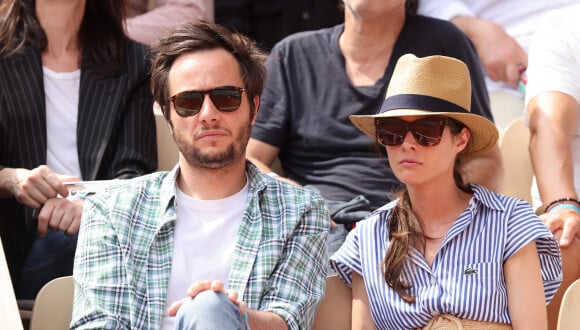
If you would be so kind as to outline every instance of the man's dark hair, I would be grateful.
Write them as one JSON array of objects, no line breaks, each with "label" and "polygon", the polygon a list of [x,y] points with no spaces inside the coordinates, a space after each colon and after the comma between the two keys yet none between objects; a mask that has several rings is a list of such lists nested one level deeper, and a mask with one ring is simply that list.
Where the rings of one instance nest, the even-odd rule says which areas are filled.
[{"label": "man's dark hair", "polygon": [[154,99],[160,106],[166,119],[169,120],[169,89],[168,80],[170,69],[177,58],[184,54],[203,50],[224,49],[235,57],[238,63],[242,79],[248,96],[251,112],[255,111],[253,100],[255,96],[261,95],[265,84],[266,74],[264,63],[266,59],[266,55],[250,38],[239,33],[233,32],[218,24],[201,21],[196,23],[185,23],[175,27],[151,45],[150,54],[152,60],[151,75],[151,89]]}]

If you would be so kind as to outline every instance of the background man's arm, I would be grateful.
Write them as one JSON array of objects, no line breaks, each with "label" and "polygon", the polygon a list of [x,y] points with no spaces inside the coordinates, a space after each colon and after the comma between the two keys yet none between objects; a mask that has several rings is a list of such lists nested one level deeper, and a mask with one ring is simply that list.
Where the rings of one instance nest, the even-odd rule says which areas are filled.
[{"label": "background man's arm", "polygon": [[485,154],[478,157],[467,160],[466,161],[462,168],[465,182],[473,182],[481,185],[491,190],[496,192],[500,191],[504,175],[504,170],[500,150],[497,144],[492,150]]},{"label": "background man's arm", "polygon": [[[538,95],[529,102],[527,109],[529,116],[530,140],[530,154],[539,189],[541,201],[544,207],[553,200],[565,197],[578,198],[574,185],[574,164],[572,154],[572,142],[578,119],[578,102],[571,96],[560,92],[548,91]],[[566,246],[574,237],[574,232],[580,231],[580,213],[566,209],[561,209],[543,215],[542,219],[550,228],[554,232],[563,228],[565,221],[575,225],[576,230],[571,230],[563,234],[560,243]]]},{"label": "background man's arm", "polygon": [[[157,38],[166,31],[178,24],[203,19],[213,22],[214,12],[213,0],[168,0],[166,4],[158,6],[150,11],[127,19],[126,22],[126,28],[128,36],[132,39],[147,45]],[[134,2],[143,2],[143,0],[129,0],[129,3]]]},{"label": "background man's arm", "polygon": [[[264,173],[270,173],[275,172],[272,167],[279,153],[279,148],[268,144],[259,140],[251,138],[249,142],[246,150],[246,154],[247,158],[251,161]],[[281,176],[276,176],[277,179],[297,186],[301,186],[297,182],[288,178]]]},{"label": "background man's arm", "polygon": [[450,21],[454,24],[468,36],[473,43],[487,74],[492,80],[506,82],[515,87],[518,83],[521,70],[527,67],[527,54],[517,41],[507,34],[503,27],[489,20],[479,18],[464,1],[454,0],[431,0],[427,1],[420,1],[418,10],[419,14]]}]

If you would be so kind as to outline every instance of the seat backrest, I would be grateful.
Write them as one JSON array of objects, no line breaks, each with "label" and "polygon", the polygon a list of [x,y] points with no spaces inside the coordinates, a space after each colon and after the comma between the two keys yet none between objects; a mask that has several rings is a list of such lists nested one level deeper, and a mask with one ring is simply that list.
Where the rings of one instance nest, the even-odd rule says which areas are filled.
[{"label": "seat backrest", "polygon": [[70,324],[72,317],[73,297],[74,287],[72,276],[58,277],[44,285],[36,296],[32,312],[32,316],[30,322],[30,330],[60,330],[69,329]]},{"label": "seat backrest", "polygon": [[531,190],[533,175],[533,171],[528,148],[530,136],[529,130],[524,124],[523,117],[518,117],[507,126],[500,136],[499,145],[501,151],[505,172],[504,181],[500,193],[524,199],[529,203],[532,204],[531,194]]},{"label": "seat backrest", "polygon": [[14,290],[12,284],[8,267],[1,239],[0,237],[0,329],[9,329],[22,330],[23,326],[18,308]]},{"label": "seat backrest", "polygon": [[558,319],[557,330],[576,330],[580,328],[580,279],[578,279],[569,286],[566,290],[563,296],[560,307]]},{"label": "seat backrest", "polygon": [[[30,326],[30,330],[53,330],[68,329],[72,318],[72,314],[74,285],[72,275],[55,279],[45,284],[36,297],[33,309]],[[328,329],[339,330],[351,330],[351,321],[352,299],[351,290],[335,275],[327,277],[326,286],[326,292],[317,312],[312,330],[324,330]],[[18,316],[18,311],[14,305],[16,318]]]},{"label": "seat backrest", "polygon": [[178,157],[179,153],[172,136],[167,122],[161,113],[155,112],[156,131],[157,137],[158,166],[158,171],[168,171],[172,169],[178,161]]},{"label": "seat backrest", "polygon": [[335,330],[351,330],[352,296],[351,289],[339,279],[337,275],[327,276],[325,296],[320,304],[316,314],[312,330],[326,330],[330,329]]}]

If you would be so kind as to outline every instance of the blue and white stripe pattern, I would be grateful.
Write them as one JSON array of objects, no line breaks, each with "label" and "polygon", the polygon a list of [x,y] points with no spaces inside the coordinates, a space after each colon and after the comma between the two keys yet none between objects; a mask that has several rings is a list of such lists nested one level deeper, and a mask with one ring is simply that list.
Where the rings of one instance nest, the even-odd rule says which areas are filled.
[{"label": "blue and white stripe pattern", "polygon": [[530,206],[522,200],[497,194],[472,183],[474,195],[468,206],[451,227],[430,268],[420,252],[412,248],[405,262],[402,279],[412,285],[410,292],[417,300],[411,304],[407,303],[386,285],[382,264],[389,242],[387,216],[396,203],[392,202],[372,213],[366,220],[361,221],[349,235],[340,250],[331,257],[331,264],[343,281],[350,285],[353,270],[363,276],[369,297],[372,317],[378,329],[411,329],[424,327],[433,316],[441,314],[451,314],[461,318],[490,322],[511,323],[507,307],[507,290],[503,270],[504,263],[521,248],[532,241],[536,241],[541,264],[542,276],[547,304],[552,299],[562,280],[561,259],[557,240],[533,212]]}]

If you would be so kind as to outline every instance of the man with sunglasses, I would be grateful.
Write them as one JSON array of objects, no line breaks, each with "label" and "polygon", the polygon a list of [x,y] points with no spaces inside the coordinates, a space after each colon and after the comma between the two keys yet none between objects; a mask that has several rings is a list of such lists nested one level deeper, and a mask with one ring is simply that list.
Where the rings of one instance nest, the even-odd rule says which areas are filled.
[{"label": "man with sunglasses", "polygon": [[[397,59],[408,52],[420,57],[435,55],[445,55],[459,59],[468,65],[472,82],[472,108],[474,113],[492,119],[484,78],[475,49],[465,35],[449,22],[412,15],[413,1],[344,0],[345,23],[332,28],[293,35],[283,40],[274,47],[266,64],[268,76],[261,107],[248,147],[248,157],[266,172],[278,156],[285,176],[302,185],[314,185],[328,202],[332,219],[339,224],[331,230],[329,242],[329,255],[340,246],[346,235],[345,226],[349,228],[372,210],[385,204],[390,198],[389,193],[400,184],[391,171],[384,150],[375,150],[371,139],[358,131],[348,120],[349,115],[375,114],[380,108]],[[499,187],[503,174],[499,149],[497,145],[491,152],[465,164],[464,171],[467,181],[480,183],[495,190]]]},{"label": "man with sunglasses", "polygon": [[245,150],[256,115],[265,78],[264,55],[248,38],[217,25],[203,22],[178,26],[152,45],[152,91],[164,114],[180,153],[178,165],[170,172],[160,172],[119,184],[86,200],[75,263],[75,301],[71,328],[144,329],[306,329],[311,327],[316,309],[324,293],[328,214],[319,193],[281,182],[261,173],[245,156]]}]

